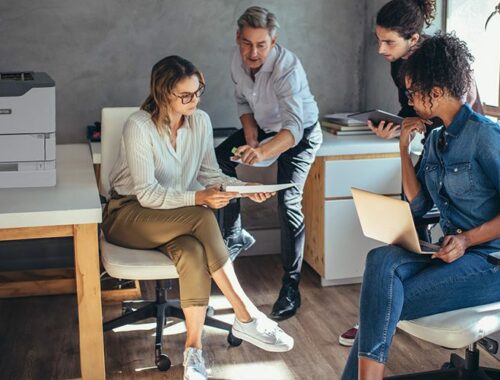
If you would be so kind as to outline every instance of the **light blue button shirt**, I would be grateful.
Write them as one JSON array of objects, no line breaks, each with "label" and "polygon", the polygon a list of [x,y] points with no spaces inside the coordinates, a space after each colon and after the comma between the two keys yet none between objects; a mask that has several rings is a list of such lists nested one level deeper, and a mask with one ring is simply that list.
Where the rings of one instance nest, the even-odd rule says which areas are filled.
[{"label": "light blue button shirt", "polygon": [[276,44],[269,54],[264,64],[255,76],[255,82],[251,78],[249,69],[243,63],[238,48],[234,53],[231,66],[231,74],[235,89],[235,96],[237,103],[239,116],[252,113],[259,127],[266,132],[278,132],[283,129],[289,130],[293,134],[296,146],[303,137],[304,128],[313,126],[318,120],[318,107],[310,90],[305,72],[298,58],[293,53]]},{"label": "light blue button shirt", "polygon": [[[421,184],[422,188],[411,204],[412,211],[416,216],[420,216],[430,209],[434,202],[440,211],[440,224],[445,234],[455,234],[475,228],[497,216],[500,212],[500,125],[473,111],[469,105],[464,105],[446,130],[443,126],[432,131],[425,145],[424,154],[417,177]],[[500,250],[500,238],[495,240],[479,245],[486,253]]]}]

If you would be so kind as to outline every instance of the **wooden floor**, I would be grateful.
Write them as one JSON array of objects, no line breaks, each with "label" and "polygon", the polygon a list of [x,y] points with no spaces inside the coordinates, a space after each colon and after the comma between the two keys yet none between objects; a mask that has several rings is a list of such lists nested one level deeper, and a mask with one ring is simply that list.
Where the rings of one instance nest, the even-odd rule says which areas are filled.
[{"label": "wooden floor", "polygon": [[[339,378],[350,349],[338,345],[337,336],[356,321],[359,285],[323,288],[319,287],[319,277],[305,265],[301,287],[302,306],[297,316],[280,325],[295,338],[295,349],[285,354],[268,353],[254,347],[247,343],[235,348],[227,346],[225,333],[206,327],[204,335],[204,354],[212,379],[254,380],[259,379],[321,379],[330,380]],[[0,379],[73,379],[79,377],[76,299],[73,295],[0,300]],[[167,373],[159,372],[154,365],[154,325],[148,321],[142,324],[130,326],[129,331],[114,331],[105,334],[106,365],[107,379],[182,379],[183,322],[170,321],[165,331],[165,349],[174,364]],[[281,273],[279,258],[275,256],[258,256],[237,259],[236,269],[243,286],[254,301],[265,313],[269,312],[279,289]],[[447,360],[451,351],[417,340],[402,332],[397,332],[387,367],[387,374],[394,374],[435,369]],[[226,301],[215,288],[211,302],[220,318],[230,321],[234,318]],[[104,306],[104,317],[108,319],[121,314],[121,305]],[[500,367],[500,362],[482,351],[481,356],[483,365]],[[153,297],[153,287],[148,282],[145,293]]]}]

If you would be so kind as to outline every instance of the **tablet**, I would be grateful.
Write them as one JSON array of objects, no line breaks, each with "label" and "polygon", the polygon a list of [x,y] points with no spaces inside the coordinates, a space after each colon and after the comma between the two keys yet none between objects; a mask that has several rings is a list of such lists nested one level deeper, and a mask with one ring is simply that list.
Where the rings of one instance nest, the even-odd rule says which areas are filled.
[{"label": "tablet", "polygon": [[348,117],[358,120],[366,122],[370,119],[376,127],[381,121],[392,122],[395,124],[401,124],[404,118],[381,110],[375,109],[367,111],[356,113],[348,115]]}]

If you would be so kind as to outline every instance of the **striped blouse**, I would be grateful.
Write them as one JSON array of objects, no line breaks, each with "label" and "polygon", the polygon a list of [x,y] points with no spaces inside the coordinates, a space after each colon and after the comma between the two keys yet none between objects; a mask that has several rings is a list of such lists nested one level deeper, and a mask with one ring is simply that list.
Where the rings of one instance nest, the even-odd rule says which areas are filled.
[{"label": "striped blouse", "polygon": [[136,195],[140,204],[144,207],[155,209],[170,209],[195,205],[195,192],[206,187],[224,185],[242,185],[246,183],[223,174],[217,163],[214,148],[212,127],[209,116],[204,111],[196,110],[194,114],[185,118],[184,124],[177,130],[176,149],[171,145],[168,133],[159,134],[148,112],[141,110],[131,115],[125,124],[120,145],[119,156],[110,173],[110,180],[111,188],[121,195]]}]

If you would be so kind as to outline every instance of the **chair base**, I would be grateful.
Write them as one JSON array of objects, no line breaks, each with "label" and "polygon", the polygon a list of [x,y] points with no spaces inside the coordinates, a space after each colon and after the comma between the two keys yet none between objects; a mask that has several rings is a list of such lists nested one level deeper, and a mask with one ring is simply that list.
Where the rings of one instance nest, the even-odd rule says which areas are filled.
[{"label": "chair base", "polygon": [[[156,300],[151,302],[130,302],[124,303],[124,315],[104,323],[103,327],[104,331],[108,331],[123,326],[141,321],[150,318],[156,318],[155,355],[155,363],[160,371],[165,371],[171,367],[171,362],[167,355],[163,353],[162,348],[163,328],[166,322],[166,318],[173,317],[180,319],[185,320],[185,316],[180,306],[179,300],[167,300],[166,293],[166,280],[157,280],[156,293]],[[213,314],[213,309],[209,308],[206,315],[204,325],[221,329],[229,332],[227,340],[231,346],[237,346],[241,344],[241,340],[231,335],[232,325],[211,317]]]},{"label": "chair base", "polygon": [[500,380],[500,370],[498,369],[479,367],[479,352],[476,348],[472,351],[468,349],[466,351],[466,360],[453,353],[450,357],[450,362],[444,363],[440,370],[431,371],[412,374],[392,376],[383,378],[386,380],[446,380]]}]

